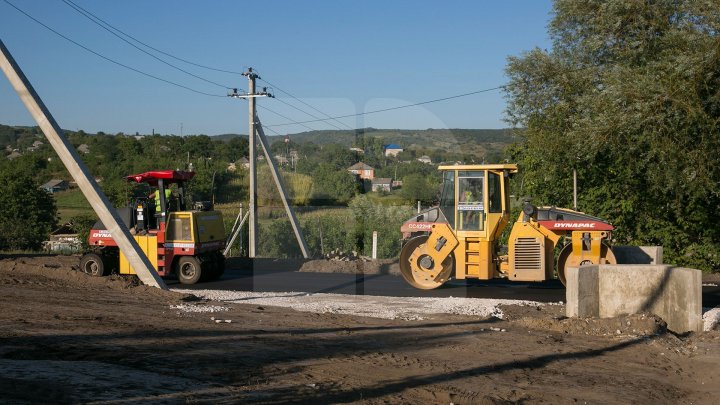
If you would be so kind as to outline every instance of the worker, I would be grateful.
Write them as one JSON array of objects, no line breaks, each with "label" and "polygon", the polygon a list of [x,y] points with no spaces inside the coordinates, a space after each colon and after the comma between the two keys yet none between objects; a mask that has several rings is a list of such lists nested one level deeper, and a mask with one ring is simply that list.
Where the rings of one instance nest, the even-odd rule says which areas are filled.
[{"label": "worker", "polygon": [[[161,216],[161,206],[159,189],[152,192],[148,197],[150,199],[154,199],[155,203],[155,208],[154,215],[151,216],[154,221],[151,225],[154,229],[158,227],[157,217]],[[165,200],[166,208],[169,207],[170,201],[170,197],[172,196],[172,192],[169,188],[165,188],[164,192],[165,194]]]},{"label": "worker", "polygon": [[[156,190],[149,195],[148,198],[156,200],[155,201],[155,212],[158,213],[161,211],[161,206],[159,190]],[[172,192],[169,188],[165,188],[165,198],[166,208],[169,204],[170,198],[172,196]]]},{"label": "worker", "polygon": [[467,183],[467,187],[461,195],[461,203],[466,207],[461,214],[461,225],[463,230],[480,230],[480,214],[475,207],[482,204],[482,188],[481,183],[471,180]]}]

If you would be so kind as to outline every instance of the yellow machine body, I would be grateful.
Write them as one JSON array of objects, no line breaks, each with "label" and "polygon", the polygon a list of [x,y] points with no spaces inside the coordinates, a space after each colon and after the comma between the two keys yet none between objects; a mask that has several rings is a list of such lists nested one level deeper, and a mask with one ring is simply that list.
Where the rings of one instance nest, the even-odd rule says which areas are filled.
[{"label": "yellow machine body", "polygon": [[[569,237],[571,241],[561,250],[558,262],[558,276],[564,284],[564,272],[566,267],[592,263],[614,263],[615,259],[606,243],[612,226],[606,222],[576,211],[546,207],[537,208],[527,203],[512,229],[508,241],[508,255],[498,256],[498,241],[509,220],[510,207],[508,181],[510,175],[517,172],[517,166],[513,164],[475,165],[440,166],[444,180],[440,204],[435,215],[429,215],[430,211],[406,222],[402,227],[408,240],[399,256],[402,276],[414,287],[426,289],[439,287],[452,276],[457,279],[471,278],[485,280],[502,277],[515,281],[544,281],[555,277],[555,249],[562,240]],[[428,223],[428,217],[435,218],[433,223]]]},{"label": "yellow machine body", "polygon": [[[203,252],[217,250],[219,246],[224,245],[224,226],[221,211],[180,211],[168,213],[163,241],[158,240],[160,234],[150,233],[143,235],[135,235],[134,238],[157,271],[162,267],[169,266],[175,256],[195,255]],[[120,252],[119,274],[136,274],[134,270],[129,264],[125,255]]]},{"label": "yellow machine body", "polygon": [[[157,272],[158,266],[157,262],[158,256],[158,249],[157,236],[148,234],[149,235],[136,235],[133,237],[148,258]],[[134,270],[130,265],[125,255],[120,250],[119,257],[119,274],[136,274]]]}]

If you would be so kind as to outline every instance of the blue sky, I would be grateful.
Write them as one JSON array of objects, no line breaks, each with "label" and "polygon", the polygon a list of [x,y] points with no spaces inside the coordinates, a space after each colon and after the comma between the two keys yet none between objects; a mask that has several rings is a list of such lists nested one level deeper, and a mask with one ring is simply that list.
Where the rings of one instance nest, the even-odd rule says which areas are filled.
[{"label": "blue sky", "polygon": [[[322,115],[280,92],[280,88],[330,116],[347,115],[450,96],[503,85],[506,58],[537,47],[551,48],[546,30],[551,10],[550,0],[450,1],[443,4],[436,1],[265,1],[261,2],[140,0],[110,1],[73,0],[76,4],[153,47],[194,62],[227,70],[244,71],[251,65],[261,77],[279,88],[273,90],[278,99],[259,99],[259,115],[265,126],[280,134],[335,128],[324,122],[272,127],[289,121],[261,107],[265,107],[298,122],[314,118],[283,103],[289,103],[318,117]],[[181,134],[198,134],[247,133],[247,103],[241,100],[201,95],[140,75],[99,58],[48,31],[0,0],[0,36],[61,126],[65,129],[108,132]],[[201,69],[158,55],[169,62],[222,86],[211,84],[178,71],[134,49],[76,12],[61,0],[8,0],[34,17],[72,39],[104,55],[145,72],[211,94],[226,95],[223,86],[247,89],[246,77]],[[344,129],[362,127],[415,129],[436,128],[503,128],[504,93],[494,91],[433,104],[345,119],[333,125]],[[8,82],[0,76],[0,123],[15,125],[35,125]]]}]

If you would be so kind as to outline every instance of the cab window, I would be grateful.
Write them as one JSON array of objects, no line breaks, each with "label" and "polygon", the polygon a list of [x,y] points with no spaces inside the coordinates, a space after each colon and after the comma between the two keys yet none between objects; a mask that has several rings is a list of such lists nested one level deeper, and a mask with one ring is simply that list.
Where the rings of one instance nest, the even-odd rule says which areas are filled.
[{"label": "cab window", "polygon": [[455,215],[455,173],[452,171],[448,171],[443,173],[443,184],[440,202],[440,209],[448,221],[449,225],[454,227]]},{"label": "cab window", "polygon": [[501,180],[500,175],[490,172],[488,174],[488,194],[489,192],[488,201],[489,203],[488,212],[493,213],[502,213],[502,208],[501,203],[502,199],[501,190]]},{"label": "cab window", "polygon": [[484,230],[484,196],[483,192],[484,188],[484,172],[480,171],[467,171],[463,172],[458,172],[458,230],[475,231]]}]

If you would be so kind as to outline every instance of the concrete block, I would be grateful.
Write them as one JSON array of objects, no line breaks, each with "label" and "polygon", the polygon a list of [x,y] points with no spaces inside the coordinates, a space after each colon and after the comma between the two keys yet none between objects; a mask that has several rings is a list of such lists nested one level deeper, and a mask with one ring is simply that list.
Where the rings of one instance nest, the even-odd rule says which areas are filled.
[{"label": "concrete block", "polygon": [[663,264],[663,246],[613,246],[612,250],[616,258],[618,264]]},{"label": "concrete block", "polygon": [[576,268],[569,268],[566,274],[566,282],[568,286],[575,286],[575,288],[567,288],[566,293],[566,312],[568,317],[591,317],[595,316],[599,313],[598,276],[598,266],[583,266],[583,271],[581,272]]},{"label": "concrete block", "polygon": [[666,321],[670,330],[679,333],[702,330],[702,287],[701,274],[699,270],[663,265],[592,265],[568,269],[567,277],[566,310],[567,316],[608,318],[626,314],[648,312],[656,314]]}]

